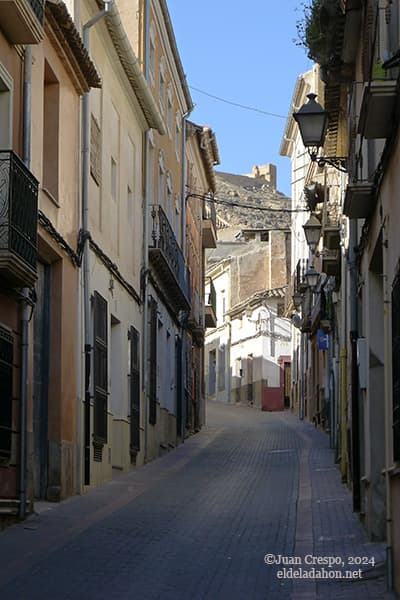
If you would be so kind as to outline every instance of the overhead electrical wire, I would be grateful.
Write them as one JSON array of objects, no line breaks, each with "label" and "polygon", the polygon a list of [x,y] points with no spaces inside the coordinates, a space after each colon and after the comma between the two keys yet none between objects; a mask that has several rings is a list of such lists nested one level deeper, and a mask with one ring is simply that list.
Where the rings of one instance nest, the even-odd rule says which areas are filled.
[{"label": "overhead electrical wire", "polygon": [[264,115],[282,119],[287,120],[287,114],[286,116],[266,111],[258,108],[245,105],[232,101],[226,99],[215,95],[200,89],[193,86],[187,86],[192,90],[218,101],[237,107],[246,110],[259,113]]},{"label": "overhead electrical wire", "polygon": [[241,203],[232,201],[225,198],[221,198],[213,195],[210,196],[206,194],[196,193],[188,191],[186,198],[194,197],[200,199],[204,201],[227,206],[242,208],[261,211],[267,212],[286,213],[293,213],[308,212],[307,208],[301,209],[297,209],[275,208],[263,206],[257,206],[250,204]]}]

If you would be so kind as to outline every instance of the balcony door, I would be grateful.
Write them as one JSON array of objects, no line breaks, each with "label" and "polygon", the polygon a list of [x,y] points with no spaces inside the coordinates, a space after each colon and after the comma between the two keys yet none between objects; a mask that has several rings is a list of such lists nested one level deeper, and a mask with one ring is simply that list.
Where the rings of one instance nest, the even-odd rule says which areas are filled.
[{"label": "balcony door", "polygon": [[45,499],[48,485],[48,401],[49,379],[50,337],[50,266],[41,262],[37,262],[37,274],[36,291],[37,297],[34,315],[33,342],[34,358],[33,393],[33,427],[34,461],[33,467],[34,481],[34,494],[36,499]]}]

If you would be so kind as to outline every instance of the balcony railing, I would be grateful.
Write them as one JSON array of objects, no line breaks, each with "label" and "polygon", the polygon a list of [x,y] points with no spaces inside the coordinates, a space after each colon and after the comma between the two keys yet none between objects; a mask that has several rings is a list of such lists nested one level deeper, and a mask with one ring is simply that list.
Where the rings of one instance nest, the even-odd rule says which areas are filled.
[{"label": "balcony railing", "polygon": [[39,22],[43,25],[44,21],[44,1],[42,0],[28,0],[28,3],[31,7]]},{"label": "balcony railing", "polygon": [[38,44],[44,38],[44,18],[45,4],[44,0],[12,0],[5,2],[0,0],[0,16],[1,28],[11,44]]},{"label": "balcony railing", "polygon": [[150,259],[161,281],[165,288],[166,293],[171,299],[177,309],[189,310],[190,306],[190,275],[186,265],[183,253],[177,242],[175,235],[166,215],[161,206],[153,204],[151,213],[153,224],[151,237],[152,243],[149,249],[149,253]]},{"label": "balcony railing", "polygon": [[33,284],[36,278],[37,242],[38,182],[14,152],[10,151],[0,151],[0,271],[3,278],[9,281],[14,285],[24,286]]}]

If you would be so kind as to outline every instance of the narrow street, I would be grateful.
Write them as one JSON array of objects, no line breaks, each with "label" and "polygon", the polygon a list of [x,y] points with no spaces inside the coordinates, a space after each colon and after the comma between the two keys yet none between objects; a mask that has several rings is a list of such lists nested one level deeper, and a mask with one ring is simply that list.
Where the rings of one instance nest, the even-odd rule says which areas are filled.
[{"label": "narrow street", "polygon": [[[252,408],[208,404],[208,426],[169,454],[82,497],[74,497],[59,504],[39,504],[38,514],[0,534],[0,596],[2,600],[83,599],[171,600],[202,599],[272,600],[285,599],[387,599],[383,572],[384,545],[369,543],[357,517],[352,514],[350,493],[341,483],[327,436],[288,413],[264,413]],[[341,557],[349,570],[362,569],[362,580],[294,580],[277,577],[278,570],[291,565],[264,564],[266,554],[302,558],[301,568],[322,570],[322,564],[304,564],[304,557]],[[365,557],[367,564],[348,566],[348,557]],[[299,569],[299,562],[291,567]]]}]

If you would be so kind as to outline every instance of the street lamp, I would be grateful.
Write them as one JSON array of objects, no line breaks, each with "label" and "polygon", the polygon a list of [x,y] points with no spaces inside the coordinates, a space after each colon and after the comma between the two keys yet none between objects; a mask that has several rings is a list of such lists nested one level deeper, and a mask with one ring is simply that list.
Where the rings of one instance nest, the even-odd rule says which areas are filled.
[{"label": "street lamp", "polygon": [[304,231],[307,243],[309,247],[312,254],[314,254],[318,244],[320,238],[322,226],[320,221],[315,215],[311,214],[311,215],[307,222],[303,226]]},{"label": "street lamp", "polygon": [[301,107],[298,111],[293,113],[293,117],[298,125],[304,146],[306,147],[312,161],[317,163],[321,167],[327,164],[341,171],[346,172],[346,159],[343,157],[328,157],[318,156],[319,148],[323,147],[329,121],[329,115],[315,99],[317,96],[313,93],[307,94],[308,102]]},{"label": "street lamp", "polygon": [[305,275],[305,276],[307,283],[311,290],[315,289],[317,285],[319,277],[319,273],[315,270],[314,266],[311,264],[308,269]]},{"label": "street lamp", "polygon": [[293,295],[293,302],[296,309],[297,310],[301,307],[303,298],[303,296],[300,292],[296,290]]}]

